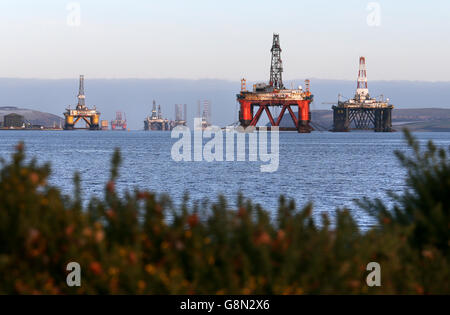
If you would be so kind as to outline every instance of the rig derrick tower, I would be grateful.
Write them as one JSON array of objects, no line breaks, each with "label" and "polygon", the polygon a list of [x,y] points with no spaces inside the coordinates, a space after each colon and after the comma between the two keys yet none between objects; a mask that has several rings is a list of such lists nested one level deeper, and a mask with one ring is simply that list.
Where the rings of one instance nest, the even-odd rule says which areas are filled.
[{"label": "rig derrick tower", "polygon": [[211,126],[211,101],[207,100],[198,100],[197,107],[197,118],[201,118],[200,124],[199,126],[195,126],[196,129],[200,129],[203,130],[210,126]]},{"label": "rig derrick tower", "polygon": [[273,34],[273,42],[271,50],[272,55],[271,62],[270,76],[269,85],[280,90],[285,88],[282,81],[282,75],[283,69],[281,57],[281,52],[282,50],[280,46],[279,34]]},{"label": "rig derrick tower", "polygon": [[184,106],[184,112],[183,114],[182,104],[175,104],[175,117],[174,126],[186,126],[187,122],[186,115],[187,115],[186,110],[187,112],[187,107],[185,103]]}]

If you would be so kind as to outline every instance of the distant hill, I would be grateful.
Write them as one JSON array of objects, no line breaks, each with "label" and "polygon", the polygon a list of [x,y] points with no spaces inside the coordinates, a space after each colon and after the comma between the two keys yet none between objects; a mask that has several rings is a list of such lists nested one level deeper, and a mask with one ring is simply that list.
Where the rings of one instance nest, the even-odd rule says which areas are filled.
[{"label": "distant hill", "polygon": [[405,127],[413,131],[433,131],[450,132],[450,109],[434,108],[425,108],[421,109],[402,109],[394,110],[393,118],[393,122],[394,128],[399,129],[402,127]]},{"label": "distant hill", "polygon": [[64,119],[53,114],[43,112],[29,109],[20,108],[9,106],[0,107],[0,123],[3,124],[4,116],[13,113],[15,113],[23,116],[25,120],[33,125],[41,125],[47,127],[59,126],[60,124],[63,125]]},{"label": "distant hill", "polygon": [[[438,108],[398,109],[394,107],[393,114],[393,123],[394,129],[400,129],[404,127],[414,131],[443,131],[450,132],[450,109]],[[311,113],[313,126],[315,123],[318,128],[328,130],[332,129],[333,121],[333,114],[332,110],[313,110]],[[281,122],[280,126],[285,127],[293,127],[294,125],[289,114],[285,114]]]},{"label": "distant hill", "polygon": [[450,121],[431,121],[427,122],[424,122],[410,123],[399,125],[394,126],[394,128],[398,130],[401,128],[406,128],[412,131],[417,131],[438,132],[450,132]]}]

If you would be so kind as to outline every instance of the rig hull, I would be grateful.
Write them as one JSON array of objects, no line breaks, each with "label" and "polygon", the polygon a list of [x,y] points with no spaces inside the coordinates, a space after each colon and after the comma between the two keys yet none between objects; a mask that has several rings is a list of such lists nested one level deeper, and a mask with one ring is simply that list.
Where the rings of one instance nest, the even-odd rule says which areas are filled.
[{"label": "rig hull", "polygon": [[[310,105],[313,99],[313,95],[309,91],[295,90],[274,90],[270,92],[254,92],[242,91],[237,95],[237,99],[240,104],[239,121],[241,126],[246,127],[255,127],[264,112],[265,112],[272,127],[279,127],[281,121],[286,111],[288,111],[295,125],[295,129],[289,128],[283,128],[279,130],[295,130],[301,133],[310,133],[313,129],[310,124],[311,118],[310,109]],[[280,113],[277,118],[273,116],[270,109],[275,107],[282,108]]]},{"label": "rig hull", "polygon": [[353,105],[349,106],[345,103],[341,103],[337,106],[333,106],[333,132],[347,132],[352,129],[361,130],[373,130],[376,132],[393,132],[392,123],[392,112],[394,105],[375,106]]},{"label": "rig hull", "polygon": [[[67,109],[65,113],[64,112],[65,120],[64,130],[82,129],[99,130],[100,128],[99,121],[100,113],[94,109],[90,109],[78,107],[76,110]],[[76,123],[81,120],[84,120],[86,124],[86,128],[75,128]]]}]

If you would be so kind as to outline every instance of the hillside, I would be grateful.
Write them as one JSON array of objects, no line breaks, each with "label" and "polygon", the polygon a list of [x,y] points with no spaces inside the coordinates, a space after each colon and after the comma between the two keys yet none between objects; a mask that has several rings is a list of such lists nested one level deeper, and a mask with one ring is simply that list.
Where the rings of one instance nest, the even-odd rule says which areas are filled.
[{"label": "hillside", "polygon": [[60,117],[53,114],[43,112],[34,110],[15,107],[9,106],[0,107],[0,123],[3,124],[3,117],[8,114],[15,113],[24,116],[25,120],[33,125],[41,125],[47,127],[53,127],[54,125],[58,126],[63,124],[64,120]]}]

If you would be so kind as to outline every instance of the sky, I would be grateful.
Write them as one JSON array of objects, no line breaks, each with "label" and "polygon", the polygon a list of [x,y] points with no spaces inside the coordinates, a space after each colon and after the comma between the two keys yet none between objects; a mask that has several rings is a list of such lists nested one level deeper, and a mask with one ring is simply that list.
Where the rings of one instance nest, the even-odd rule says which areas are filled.
[{"label": "sky", "polygon": [[450,18],[450,1],[446,0],[382,0],[376,1],[354,0],[277,1],[255,0],[163,0],[82,0],[76,1],[54,0],[0,0],[0,78],[41,78],[46,79],[77,78],[79,74],[85,74],[87,78],[143,78],[220,79],[236,81],[243,77],[251,81],[268,80],[270,63],[270,50],[273,32],[280,34],[285,79],[310,78],[355,80],[359,56],[366,56],[369,80],[450,81]]}]

